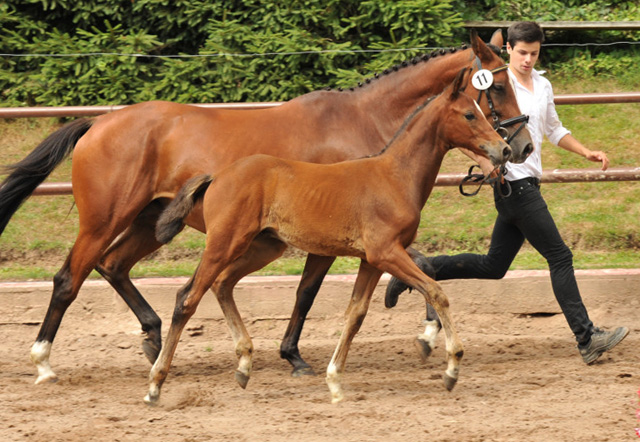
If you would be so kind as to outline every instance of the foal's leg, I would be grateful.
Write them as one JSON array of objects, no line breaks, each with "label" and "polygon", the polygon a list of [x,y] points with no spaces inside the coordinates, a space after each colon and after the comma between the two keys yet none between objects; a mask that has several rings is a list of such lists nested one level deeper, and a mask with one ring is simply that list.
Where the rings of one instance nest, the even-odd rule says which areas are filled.
[{"label": "foal's leg", "polygon": [[405,282],[422,293],[428,303],[434,307],[439,316],[446,334],[446,347],[448,363],[448,367],[443,377],[446,388],[450,390],[454,387],[458,377],[460,360],[463,356],[463,347],[449,312],[449,302],[440,285],[435,281],[424,274],[412,260],[405,250],[399,244],[391,250],[387,250],[383,253],[374,254],[366,254],[372,264]]},{"label": "foal's leg", "polygon": [[292,315],[280,347],[280,355],[282,359],[287,359],[293,367],[292,376],[296,377],[306,375],[311,375],[315,376],[315,372],[303,359],[300,354],[298,347],[298,343],[302,329],[308,313],[313,303],[323,281],[329,269],[335,260],[335,257],[321,256],[308,254],[301,280],[296,293],[296,301]]},{"label": "foal's leg", "polygon": [[[224,222],[217,223],[213,220],[212,224],[220,229],[215,232],[208,232],[206,246],[200,264],[193,277],[178,293],[170,328],[164,344],[150,372],[149,378],[150,382],[149,391],[144,399],[147,404],[154,405],[159,399],[161,386],[165,381],[182,332],[188,321],[195,312],[205,292],[211,287],[218,276],[231,262],[240,257],[247,251],[254,236],[250,235],[251,228],[241,229],[240,225],[248,226],[239,221],[236,225],[233,221],[240,218],[227,210],[228,219]],[[239,318],[239,327],[243,329],[242,321],[232,299],[226,304],[227,298],[222,298],[221,307],[228,322]],[[248,351],[252,352],[253,348],[249,337],[248,342]],[[235,225],[236,229],[231,228]]]},{"label": "foal's leg", "polygon": [[233,289],[240,279],[248,274],[258,270],[280,257],[286,249],[286,244],[270,235],[261,234],[253,240],[249,249],[239,258],[233,261],[215,280],[212,289],[216,295],[232,334],[239,362],[235,377],[241,387],[245,389],[250,377],[252,365],[253,347],[251,340],[238,311],[233,296]]},{"label": "foal's leg", "polygon": [[165,205],[158,201],[153,201],[138,215],[134,221],[114,242],[105,253],[96,269],[112,286],[136,315],[146,336],[143,341],[142,346],[146,357],[151,363],[155,362],[161,347],[161,320],[153,309],[147,302],[131,281],[129,274],[132,267],[144,257],[155,251],[163,245],[155,240],[155,225],[159,216]]},{"label": "foal's leg", "polygon": [[[421,358],[425,363],[435,347],[435,342],[438,334],[442,327],[440,320],[434,308],[426,301],[426,319],[424,320],[425,328],[424,334],[419,334],[415,342]],[[401,293],[410,287],[404,282],[393,276],[387,286],[385,297],[385,307],[390,308],[395,306]],[[413,261],[427,276],[434,280],[436,279],[436,273],[434,268],[431,263],[430,258],[428,258],[409,246],[406,250]]]},{"label": "foal's leg", "polygon": [[367,313],[372,294],[383,272],[370,265],[362,259],[354,287],[351,299],[346,312],[346,321],[339,341],[327,370],[326,382],[331,393],[332,403],[336,403],[342,400],[344,397],[341,384],[341,379],[344,369],[348,352],[352,341],[359,329]]}]

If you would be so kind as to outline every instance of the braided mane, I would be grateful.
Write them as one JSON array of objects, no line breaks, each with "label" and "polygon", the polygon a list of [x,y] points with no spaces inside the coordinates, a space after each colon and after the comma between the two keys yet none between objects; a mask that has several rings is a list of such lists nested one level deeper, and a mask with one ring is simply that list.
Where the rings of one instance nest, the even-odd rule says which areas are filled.
[{"label": "braided mane", "polygon": [[[467,44],[462,44],[460,48],[452,48],[435,50],[430,53],[417,56],[410,60],[402,62],[384,70],[381,74],[377,73],[370,77],[358,83],[357,86],[351,87],[346,90],[351,91],[355,91],[356,87],[360,88],[384,76],[391,74],[409,66],[413,66],[437,57],[455,53],[459,50],[467,50]],[[501,48],[489,43],[486,44],[492,51],[498,55],[501,53]],[[330,91],[335,90],[328,86],[325,90]],[[345,89],[338,87],[336,91],[345,91]]]}]

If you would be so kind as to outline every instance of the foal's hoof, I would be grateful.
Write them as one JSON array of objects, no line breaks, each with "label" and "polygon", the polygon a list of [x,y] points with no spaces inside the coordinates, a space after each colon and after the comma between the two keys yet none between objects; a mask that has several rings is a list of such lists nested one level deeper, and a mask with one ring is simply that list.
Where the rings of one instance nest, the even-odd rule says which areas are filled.
[{"label": "foal's hoof", "polygon": [[147,394],[144,398],[144,400],[145,404],[151,407],[154,407],[158,405],[158,397],[154,398]]},{"label": "foal's hoof", "polygon": [[161,345],[157,344],[150,339],[146,337],[143,341],[142,346],[143,351],[148,360],[153,364],[154,364],[158,356],[161,349]]},{"label": "foal's hoof", "polygon": [[160,391],[159,388],[152,386],[147,394],[144,398],[144,402],[149,406],[156,406],[158,403],[160,395]]},{"label": "foal's hoof", "polygon": [[446,373],[443,375],[443,379],[446,389],[450,392],[455,386],[457,382],[457,378],[453,378]]},{"label": "foal's hoof", "polygon": [[246,389],[246,387],[249,381],[250,377],[247,375],[239,371],[235,371],[235,378],[238,384],[244,389]]},{"label": "foal's hoof", "polygon": [[309,366],[305,366],[305,367],[294,368],[292,371],[291,376],[295,378],[307,376],[317,376],[317,375],[313,369]]},{"label": "foal's hoof", "polygon": [[420,339],[416,338],[414,342],[414,344],[423,363],[426,363],[433,350],[428,342]]}]

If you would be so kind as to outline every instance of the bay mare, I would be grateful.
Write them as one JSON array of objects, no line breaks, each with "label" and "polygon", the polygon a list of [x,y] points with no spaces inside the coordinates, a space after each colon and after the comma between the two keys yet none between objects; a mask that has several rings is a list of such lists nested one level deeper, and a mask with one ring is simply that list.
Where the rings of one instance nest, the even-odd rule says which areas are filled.
[{"label": "bay mare", "polygon": [[315,164],[283,159],[266,155],[256,155],[239,160],[213,177],[205,175],[188,182],[184,190],[169,205],[157,224],[158,240],[165,243],[181,230],[181,224],[205,189],[202,212],[205,220],[206,243],[204,252],[195,274],[178,293],[171,325],[165,344],[150,372],[150,386],[145,401],[150,404],[157,403],[182,332],[204,295],[212,285],[234,340],[239,361],[235,379],[245,388],[251,373],[254,348],[230,291],[215,290],[216,280],[228,266],[247,252],[255,238],[261,237],[272,252],[262,260],[266,263],[279,258],[289,244],[319,256],[352,256],[362,259],[346,314],[346,321],[336,349],[327,369],[327,383],[334,403],[343,399],[341,379],[350,345],[365,317],[372,294],[382,273],[386,271],[418,290],[438,313],[445,331],[448,366],[444,374],[445,385],[450,391],[457,381],[463,348],[449,312],[449,302],[440,285],[421,271],[406,251],[416,236],[422,210],[431,192],[445,154],[456,145],[488,158],[497,166],[505,163],[511,156],[511,148],[490,125],[472,98],[461,90],[467,69],[463,69],[451,85],[442,94],[420,106],[401,128],[398,136],[379,155],[333,164]]},{"label": "bay mare", "polygon": [[[155,361],[161,346],[161,321],[129,278],[130,269],[141,259],[161,247],[153,235],[157,219],[162,210],[189,178],[205,173],[213,174],[240,158],[257,153],[318,163],[332,163],[376,153],[388,142],[407,116],[428,97],[442,91],[462,67],[493,69],[505,65],[500,57],[472,32],[470,49],[436,52],[414,60],[406,66],[393,68],[350,91],[317,91],[299,97],[274,108],[242,111],[211,109],[166,102],[141,103],[92,119],[77,119],[53,133],[20,162],[4,169],[9,174],[0,190],[0,234],[20,205],[60,162],[73,152],[72,173],[73,193],[79,216],[78,236],[64,264],[54,278],[54,287],[48,310],[31,351],[31,358],[38,370],[36,383],[57,380],[49,362],[52,344],[66,310],[75,299],[86,277],[94,268],[110,283],[139,319],[144,334],[143,349],[149,361]],[[296,296],[295,308],[281,347],[281,355],[293,365],[295,372],[304,373],[310,369],[299,353],[297,344],[305,318],[325,275],[335,258],[309,254]],[[497,115],[505,119],[518,116],[520,112],[506,72],[497,73],[489,91]],[[263,266],[260,241],[255,241],[248,254],[225,273],[226,282],[219,289],[231,291],[239,279]],[[524,129],[511,142],[514,163],[524,161],[532,146],[529,134]],[[189,225],[204,232],[203,216],[197,211],[186,220]],[[499,48],[504,40],[497,32],[490,41]],[[479,103],[487,117],[492,115],[485,98]],[[507,130],[515,134],[515,126]]]}]

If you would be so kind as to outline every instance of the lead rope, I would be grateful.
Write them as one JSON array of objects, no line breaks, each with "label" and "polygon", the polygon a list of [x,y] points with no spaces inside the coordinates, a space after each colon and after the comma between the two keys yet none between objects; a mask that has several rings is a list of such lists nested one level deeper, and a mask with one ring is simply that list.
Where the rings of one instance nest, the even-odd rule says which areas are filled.
[{"label": "lead rope", "polygon": [[[474,168],[479,167],[478,165],[473,165],[469,168],[468,173],[462,180],[459,186],[459,190],[462,195],[468,197],[477,195],[485,183],[486,183],[497,189],[499,195],[503,198],[508,198],[512,193],[512,189],[508,180],[504,180],[503,184],[503,177],[509,172],[506,168],[503,163],[503,165],[498,166],[487,176],[481,173],[473,173]],[[475,183],[480,183],[476,190],[473,192],[469,193],[464,190],[464,184],[468,182]],[[497,175],[492,178],[491,175],[495,171],[497,171]],[[503,185],[506,189],[506,192],[503,192]]]}]

